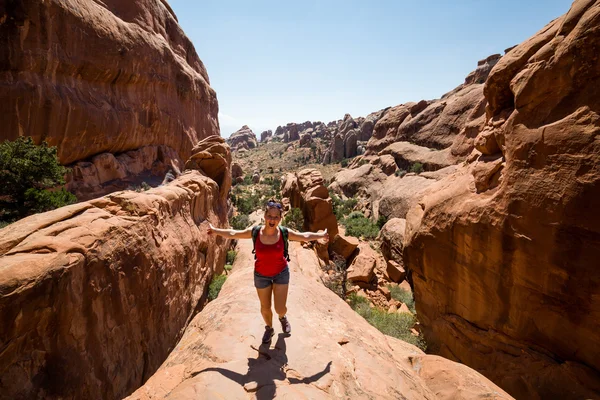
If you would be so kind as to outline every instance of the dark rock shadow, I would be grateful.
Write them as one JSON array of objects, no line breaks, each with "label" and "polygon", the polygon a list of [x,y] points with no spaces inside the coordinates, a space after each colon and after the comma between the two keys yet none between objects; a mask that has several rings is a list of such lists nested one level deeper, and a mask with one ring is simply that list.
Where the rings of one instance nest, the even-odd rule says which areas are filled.
[{"label": "dark rock shadow", "polygon": [[331,361],[327,364],[323,370],[311,376],[302,378],[288,377],[286,370],[288,359],[286,353],[286,346],[285,339],[287,335],[280,333],[273,349],[270,348],[270,343],[264,344],[257,348],[252,346],[258,353],[257,358],[248,358],[248,372],[243,375],[233,371],[224,368],[216,367],[207,368],[196,373],[193,376],[210,371],[214,371],[219,373],[244,387],[247,392],[256,392],[257,399],[262,400],[270,400],[274,398],[276,393],[276,380],[283,381],[287,379],[290,384],[309,384],[317,381],[326,374],[330,372]]}]

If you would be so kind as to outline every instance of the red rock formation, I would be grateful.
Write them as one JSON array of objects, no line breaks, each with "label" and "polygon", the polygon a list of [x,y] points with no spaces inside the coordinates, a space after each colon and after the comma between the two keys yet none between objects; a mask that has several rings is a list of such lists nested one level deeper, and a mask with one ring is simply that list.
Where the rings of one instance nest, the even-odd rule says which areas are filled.
[{"label": "red rock formation", "polygon": [[[202,171],[188,171],[170,184],[141,193],[126,191],[25,218],[0,231],[0,398],[52,398],[105,399],[122,398],[137,388],[159,367],[181,336],[185,327],[196,312],[206,287],[214,273],[220,273],[225,259],[226,242],[206,235],[207,220],[222,226],[226,224],[226,201],[220,192],[229,190],[226,179],[217,184],[226,156],[203,160]],[[209,148],[217,155],[228,150],[220,137],[212,137],[197,146],[199,153]]]},{"label": "red rock formation", "polygon": [[600,251],[600,127],[600,98],[597,91],[600,80],[600,0],[577,0],[566,15],[552,22],[530,39],[513,49],[497,63],[486,82],[487,124],[477,140],[479,151],[474,152],[469,163],[450,176],[433,185],[419,206],[413,208],[407,218],[407,241],[404,253],[406,265],[412,273],[418,314],[428,341],[438,353],[476,368],[518,398],[539,399],[600,398],[600,271],[597,264]]},{"label": "red rock formation", "polygon": [[237,131],[231,134],[227,141],[233,151],[236,151],[240,149],[247,149],[257,148],[258,144],[256,136],[252,130],[246,125],[244,125]]},{"label": "red rock formation", "polygon": [[302,210],[304,217],[306,230],[315,232],[319,230],[327,229],[332,241],[338,233],[337,221],[333,212],[331,199],[327,190],[323,183],[323,179],[321,173],[315,169],[305,169],[295,173],[288,173],[284,178],[282,182],[282,197],[289,199],[287,202],[293,208],[298,208]]},{"label": "red rock formation", "polygon": [[238,242],[233,272],[228,278],[218,298],[210,303],[190,324],[180,342],[156,374],[129,398],[143,400],[170,398],[183,399],[212,398],[243,399],[253,398],[262,399],[282,398],[297,399],[511,399],[508,395],[480,374],[464,366],[437,356],[427,355],[414,346],[381,333],[369,324],[338,297],[315,280],[314,270],[319,268],[312,252],[293,243],[290,249],[292,282],[288,299],[288,314],[293,327],[291,338],[281,334],[280,327],[275,327],[277,333],[270,344],[260,345],[263,324],[259,310],[259,303],[252,285],[252,243],[248,240]]},{"label": "red rock formation", "polygon": [[[63,0],[35,1],[27,0],[7,4],[0,13],[0,126],[0,140],[12,140],[21,135],[32,136],[36,142],[47,140],[50,145],[57,146],[60,163],[69,164],[106,153],[116,156],[134,150],[164,146],[171,148],[183,160],[190,156],[193,145],[199,140],[219,132],[217,119],[218,105],[214,90],[210,87],[207,73],[192,44],[184,34],[166,1],[148,0],[123,1]],[[117,168],[111,172],[121,176]],[[132,163],[133,170],[139,162]]]}]

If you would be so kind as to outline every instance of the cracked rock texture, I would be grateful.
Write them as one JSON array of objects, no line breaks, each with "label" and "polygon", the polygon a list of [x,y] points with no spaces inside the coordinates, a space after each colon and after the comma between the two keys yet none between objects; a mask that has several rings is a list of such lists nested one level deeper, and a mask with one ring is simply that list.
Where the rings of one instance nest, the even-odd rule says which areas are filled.
[{"label": "cracked rock texture", "polygon": [[261,345],[264,325],[252,279],[252,245],[250,240],[239,240],[237,247],[238,252],[233,269],[217,299],[211,302],[192,321],[181,340],[159,370],[128,399],[270,399],[274,398],[343,399],[511,399],[508,395],[480,374],[464,366],[437,356],[427,355],[414,346],[382,334],[366,322],[343,301],[325,287],[317,277],[319,267],[315,253],[292,241],[290,249],[291,284],[288,300],[288,316],[292,326],[292,335],[286,338],[278,325],[271,344]]},{"label": "cracked rock texture", "polygon": [[600,0],[577,0],[566,15],[553,21],[531,38],[508,52],[493,68],[485,85],[487,122],[477,141],[479,149],[455,173],[432,184],[423,198],[407,215],[404,255],[405,266],[412,274],[417,312],[430,348],[439,354],[477,369],[517,398],[538,399],[600,398],[600,212],[600,98],[598,94],[600,73]]}]

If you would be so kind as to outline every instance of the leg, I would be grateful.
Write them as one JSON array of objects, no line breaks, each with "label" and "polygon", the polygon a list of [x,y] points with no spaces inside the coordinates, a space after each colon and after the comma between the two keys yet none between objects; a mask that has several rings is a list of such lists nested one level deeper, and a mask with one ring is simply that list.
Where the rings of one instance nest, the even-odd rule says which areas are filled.
[{"label": "leg", "polygon": [[279,317],[282,318],[286,315],[287,311],[287,307],[286,307],[288,291],[289,284],[273,284],[273,293],[275,310]]},{"label": "leg", "polygon": [[272,328],[272,320],[273,314],[271,308],[271,298],[273,290],[273,286],[269,286],[265,288],[257,288],[257,291],[260,302],[261,309],[261,313],[266,325]]}]

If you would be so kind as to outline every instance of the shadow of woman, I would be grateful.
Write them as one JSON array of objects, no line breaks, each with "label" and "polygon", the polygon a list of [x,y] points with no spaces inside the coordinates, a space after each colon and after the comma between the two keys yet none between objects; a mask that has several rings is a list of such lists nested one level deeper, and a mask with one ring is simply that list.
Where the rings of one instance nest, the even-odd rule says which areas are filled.
[{"label": "shadow of woman", "polygon": [[311,376],[300,379],[293,377],[287,377],[287,358],[286,351],[285,334],[279,333],[277,341],[273,349],[270,349],[270,343],[263,344],[258,348],[252,346],[258,353],[257,358],[248,358],[248,372],[243,375],[233,371],[224,368],[216,367],[207,368],[200,371],[195,375],[211,371],[217,372],[244,387],[246,391],[251,392],[256,391],[257,400],[270,400],[274,398],[276,393],[276,385],[275,381],[287,381],[291,384],[309,384],[317,381],[326,374],[330,372],[331,360],[323,370]]}]

